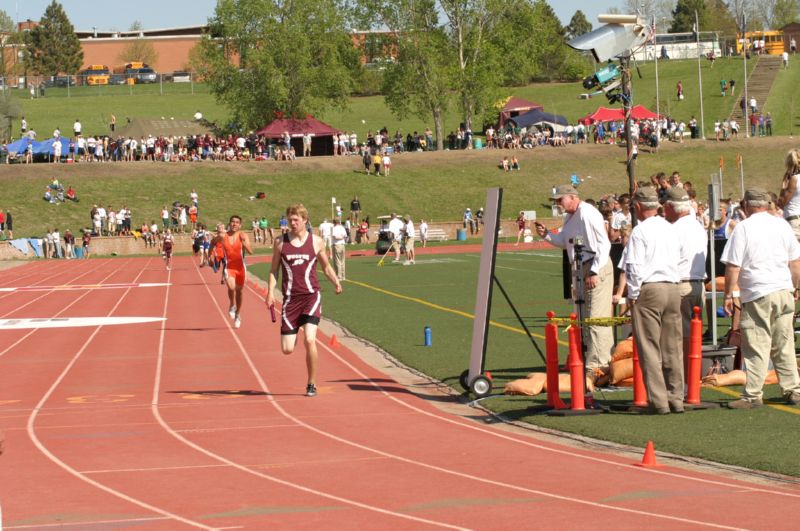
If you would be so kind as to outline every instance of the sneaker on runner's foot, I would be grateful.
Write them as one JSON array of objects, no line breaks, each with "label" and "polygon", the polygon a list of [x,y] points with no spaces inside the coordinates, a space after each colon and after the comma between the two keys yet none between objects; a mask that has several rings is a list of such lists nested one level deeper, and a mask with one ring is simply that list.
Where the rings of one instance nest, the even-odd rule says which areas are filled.
[{"label": "sneaker on runner's foot", "polygon": [[234,328],[238,329],[239,328],[241,327],[241,321],[240,317],[236,316],[234,322]]},{"label": "sneaker on runner's foot", "polygon": [[236,310],[237,310],[236,306],[233,306],[229,308],[229,312],[228,312],[231,319],[234,319],[236,316]]},{"label": "sneaker on runner's foot", "polygon": [[315,384],[309,384],[307,385],[306,396],[309,397],[313,397],[317,395],[317,390]]}]

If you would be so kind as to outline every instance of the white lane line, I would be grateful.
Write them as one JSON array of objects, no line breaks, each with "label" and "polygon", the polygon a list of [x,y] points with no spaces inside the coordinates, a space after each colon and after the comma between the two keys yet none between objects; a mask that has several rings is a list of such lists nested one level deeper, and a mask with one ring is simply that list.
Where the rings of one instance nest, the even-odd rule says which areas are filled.
[{"label": "white lane line", "polygon": [[[308,487],[261,472],[254,470],[205,448],[193,442],[174,430],[162,417],[159,410],[159,399],[164,352],[164,341],[166,329],[161,334],[159,345],[155,378],[152,401],[152,413],[164,430],[186,445],[209,457],[242,471],[281,485],[363,509],[398,518],[450,529],[465,530],[465,528],[397,512],[353,500]],[[253,364],[252,360],[247,354],[235,331],[230,325],[230,320],[212,293],[208,284],[203,281],[206,290],[214,305],[221,320],[227,324],[229,332],[238,346],[251,370],[257,379],[262,391],[270,398],[268,388]],[[169,286],[166,292],[163,314],[166,318],[169,296]],[[198,268],[198,276],[204,280]]]},{"label": "white lane line", "polygon": [[0,319],[0,330],[37,329],[85,327],[106,326],[138,324],[164,321],[162,317],[107,317],[59,317],[37,318]]},{"label": "white lane line", "polygon": [[[1,357],[14,348],[28,339],[31,335],[35,333],[37,329],[34,329],[24,335],[12,344],[0,352],[0,357]],[[65,307],[54,316],[57,317],[74,305],[90,293],[88,291],[73,300]],[[109,278],[116,273],[123,267],[121,265],[102,279]],[[36,301],[46,296],[45,294],[33,300]],[[5,315],[8,315],[18,309],[15,309]],[[95,270],[94,269],[86,273],[87,274]]]},{"label": "white lane line", "polygon": [[[33,443],[47,458],[73,476],[107,493],[170,519],[178,521],[194,527],[211,531],[215,528],[188,519],[135,498],[86,476],[53,454],[39,439],[36,433],[35,424],[37,416],[52,395],[103,327],[97,327],[64,369],[33,410],[27,422],[27,432]],[[129,287],[119,298],[114,306],[109,312],[109,317],[116,310],[131,291]],[[136,276],[137,280],[145,272],[146,267]]]},{"label": "white lane line", "polygon": [[117,289],[122,289],[138,287],[162,287],[166,285],[165,283],[126,283],[94,284],[76,284],[72,284],[41,286],[36,285],[28,286],[4,287],[0,288],[0,292],[20,292],[43,291],[67,291],[90,290]]},{"label": "white lane line", "polygon": [[563,450],[542,445],[526,440],[521,439],[502,433],[485,429],[480,426],[449,418],[419,408],[401,400],[384,390],[380,383],[374,381],[331,349],[324,342],[318,341],[319,345],[330,353],[342,363],[367,381],[388,398],[403,406],[419,413],[463,428],[480,432],[498,438],[515,442],[519,444],[569,457],[577,458],[603,464],[630,469],[632,471],[655,474],[696,482],[732,488],[734,492],[756,492],[790,497],[795,498],[800,498],[800,494],[796,494],[788,492],[757,487],[747,487],[746,485],[729,483],[721,481],[702,478],[650,468],[634,467],[620,462],[582,454],[569,450]]},{"label": "white lane line", "polygon": [[[0,317],[7,317],[13,313],[34,303],[44,298],[52,292],[47,292],[20,306],[16,307],[2,315]],[[105,264],[101,262],[94,267],[74,278],[77,279],[98,271]],[[58,272],[41,280],[43,281],[58,275],[63,274],[63,270]],[[4,295],[0,295],[0,300],[10,296],[14,293],[8,293]],[[126,263],[124,261],[119,267],[112,272],[112,274],[117,271]],[[107,275],[103,280],[110,277],[112,275]]]},{"label": "white lane line", "polygon": [[134,524],[142,522],[144,523],[148,522],[169,520],[165,517],[143,517],[141,518],[117,519],[71,522],[62,522],[46,524],[14,525],[10,526],[6,525],[3,529],[34,529],[54,527],[72,527],[87,528],[91,526],[118,524]]}]

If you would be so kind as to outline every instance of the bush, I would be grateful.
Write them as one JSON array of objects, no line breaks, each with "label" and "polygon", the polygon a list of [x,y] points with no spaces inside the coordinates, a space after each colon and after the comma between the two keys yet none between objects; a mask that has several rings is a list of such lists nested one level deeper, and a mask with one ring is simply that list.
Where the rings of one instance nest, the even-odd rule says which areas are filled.
[{"label": "bush", "polygon": [[355,81],[353,95],[358,96],[372,96],[382,94],[381,89],[384,77],[384,69],[380,68],[362,68],[359,78]]}]

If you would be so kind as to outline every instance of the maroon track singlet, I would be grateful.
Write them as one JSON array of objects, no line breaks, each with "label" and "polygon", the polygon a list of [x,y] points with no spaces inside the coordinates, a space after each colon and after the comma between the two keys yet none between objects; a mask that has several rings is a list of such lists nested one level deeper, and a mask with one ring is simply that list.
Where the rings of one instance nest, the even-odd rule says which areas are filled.
[{"label": "maroon track singlet", "polygon": [[290,297],[294,295],[305,295],[319,292],[319,284],[316,269],[317,258],[313,243],[313,235],[309,232],[306,239],[300,247],[294,247],[290,242],[289,233],[283,235],[283,243],[281,247],[282,290],[285,297]]}]

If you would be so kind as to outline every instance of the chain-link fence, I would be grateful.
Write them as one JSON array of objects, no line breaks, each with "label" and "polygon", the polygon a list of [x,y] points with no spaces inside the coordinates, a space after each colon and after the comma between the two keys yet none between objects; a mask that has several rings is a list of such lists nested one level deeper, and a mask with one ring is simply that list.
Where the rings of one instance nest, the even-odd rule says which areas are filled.
[{"label": "chain-link fence", "polygon": [[42,76],[26,76],[0,77],[0,90],[7,90],[26,97],[63,97],[67,98],[104,95],[165,95],[170,94],[192,95],[198,93],[208,93],[208,88],[202,83],[198,83],[197,76],[190,72],[175,72],[168,74],[150,73],[119,73],[80,75]]}]

